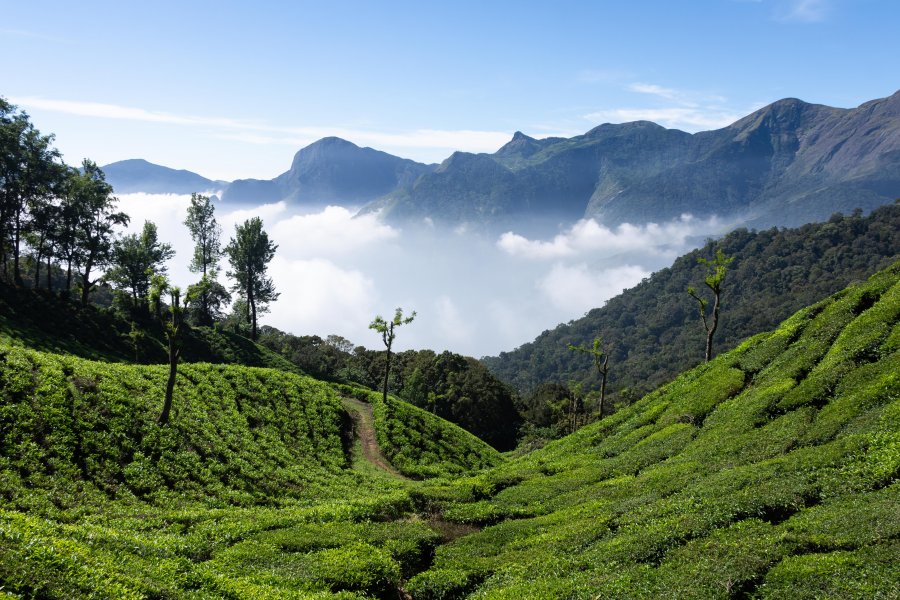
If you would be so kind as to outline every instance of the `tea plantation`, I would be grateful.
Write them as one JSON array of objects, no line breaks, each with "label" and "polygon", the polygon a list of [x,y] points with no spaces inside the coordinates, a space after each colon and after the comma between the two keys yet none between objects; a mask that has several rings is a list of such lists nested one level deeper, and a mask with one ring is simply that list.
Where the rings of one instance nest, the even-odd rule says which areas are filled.
[{"label": "tea plantation", "polygon": [[[756,335],[732,351],[690,371],[617,413],[522,457],[504,458],[475,437],[425,411],[361,388],[327,384],[292,372],[232,365],[188,364],[180,366],[171,423],[157,426],[167,374],[166,367],[106,363],[3,344],[0,353],[0,598],[511,598],[898,598],[900,591],[900,269],[900,263],[794,315],[773,332]],[[401,476],[365,464],[343,396],[369,403],[378,444]]]},{"label": "tea plantation", "polygon": [[[409,483],[382,474],[352,470],[353,440],[348,437],[348,417],[332,387],[309,378],[269,369],[189,363],[180,367],[171,425],[157,426],[167,372],[164,367],[109,364],[7,346],[0,349],[0,590],[10,597],[74,598],[205,597],[323,597],[335,592],[346,598],[394,594],[401,579],[423,567],[440,537],[414,515]],[[400,462],[407,471],[463,472],[467,465],[497,465],[500,455],[475,437],[438,418],[393,400],[383,418],[415,439],[446,440]],[[427,454],[427,465],[417,468],[416,458]]]},{"label": "tea plantation", "polygon": [[473,477],[422,485],[419,500],[440,507],[447,519],[485,527],[480,531],[439,547],[432,566],[408,582],[414,598],[900,598],[900,263],[870,279],[797,313],[773,332],[754,336],[734,350],[683,375],[620,412],[526,456]]}]

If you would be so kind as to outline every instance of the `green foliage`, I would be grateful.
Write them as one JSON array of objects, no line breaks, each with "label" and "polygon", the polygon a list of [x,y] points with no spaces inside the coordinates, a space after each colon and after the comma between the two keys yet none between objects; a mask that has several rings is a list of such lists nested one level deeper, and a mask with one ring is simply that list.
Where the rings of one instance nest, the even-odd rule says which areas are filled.
[{"label": "green foliage", "polygon": [[247,320],[251,326],[251,339],[257,340],[257,314],[266,312],[268,303],[276,301],[279,295],[275,290],[272,279],[266,276],[268,264],[274,256],[277,245],[270,241],[268,235],[263,229],[263,225],[260,217],[254,217],[241,224],[235,225],[235,235],[223,251],[229,258],[232,269],[226,274],[236,281],[233,289],[247,304],[248,311]]},{"label": "green foliage", "polygon": [[[413,404],[460,426],[502,451],[513,449],[521,422],[519,415],[519,399],[512,389],[498,380],[476,359],[445,351],[439,354],[429,350],[392,353],[388,391]],[[260,332],[260,344],[278,353],[314,377],[347,384],[359,384],[375,389],[383,386],[386,353],[353,346],[351,342],[339,336],[330,336],[326,339],[316,336],[295,336],[264,325]]]},{"label": "green foliage", "polygon": [[[544,382],[581,382],[586,390],[598,387],[601,379],[591,365],[574,360],[567,345],[589,345],[597,334],[616,343],[610,350],[609,401],[615,406],[625,405],[702,361],[705,353],[698,339],[696,304],[683,290],[707,276],[706,269],[696,258],[712,255],[719,248],[735,261],[728,267],[728,283],[723,299],[723,317],[715,337],[720,352],[735,347],[747,337],[771,329],[797,311],[891,264],[898,257],[897,232],[900,228],[900,204],[879,208],[867,216],[835,216],[829,222],[807,225],[794,229],[773,229],[757,232],[738,230],[676,260],[671,267],[658,272],[636,286],[576,320],[547,331],[515,350],[483,360],[494,374],[515,386],[524,397]],[[777,343],[791,342],[789,335]]]},{"label": "green foliage", "polygon": [[129,291],[135,307],[140,303],[145,307],[149,298],[152,276],[155,274],[164,275],[166,271],[164,263],[174,256],[174,251],[169,244],[159,242],[156,225],[150,221],[145,221],[141,234],[129,234],[115,241],[113,245],[111,267],[104,277],[120,289]]},{"label": "green foliage", "polygon": [[417,493],[450,520],[480,525],[485,528],[437,548],[433,567],[411,579],[409,588],[433,598],[608,597],[654,598],[659,597],[864,598],[896,596],[900,585],[896,562],[900,498],[900,357],[894,338],[900,306],[900,262],[885,271],[793,316],[774,332],[755,337],[610,416],[544,447],[471,477],[426,483]]},{"label": "green foliage", "polygon": [[[0,501],[0,588],[25,597],[78,598],[106,594],[110,597],[356,597],[386,597],[394,593],[401,580],[426,566],[440,537],[417,518],[403,518],[412,508],[411,498],[401,482],[351,470],[346,442],[347,419],[340,401],[329,386],[311,379],[274,370],[187,363],[179,367],[171,422],[164,428],[156,424],[167,374],[165,368],[102,363],[5,346],[0,351]],[[476,464],[495,464],[500,456],[474,437],[432,415],[418,411],[424,430],[412,434],[422,438],[438,435],[454,441],[459,456],[442,455],[441,470],[461,469],[480,452],[485,456]],[[392,422],[416,427],[400,402],[392,398]],[[409,470],[418,469],[410,457]]]}]

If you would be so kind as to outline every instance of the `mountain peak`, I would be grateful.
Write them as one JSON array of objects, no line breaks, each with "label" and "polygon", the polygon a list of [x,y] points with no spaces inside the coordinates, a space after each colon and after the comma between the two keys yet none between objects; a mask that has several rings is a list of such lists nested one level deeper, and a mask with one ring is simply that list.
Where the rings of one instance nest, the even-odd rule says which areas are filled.
[{"label": "mountain peak", "polygon": [[499,149],[495,154],[500,157],[513,156],[528,157],[540,150],[542,146],[538,140],[526,135],[520,131],[516,131],[511,140]]}]

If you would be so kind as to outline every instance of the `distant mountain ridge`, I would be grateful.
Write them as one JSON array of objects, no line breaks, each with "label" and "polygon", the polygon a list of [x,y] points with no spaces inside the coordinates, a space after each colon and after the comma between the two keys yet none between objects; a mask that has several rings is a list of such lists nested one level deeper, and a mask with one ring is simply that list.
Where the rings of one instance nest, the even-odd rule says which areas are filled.
[{"label": "distant mountain ridge", "polygon": [[362,148],[338,137],[326,137],[302,149],[295,154],[290,170],[271,180],[257,180],[253,179],[237,180],[225,189],[221,200],[226,202],[249,203],[254,202],[259,203],[283,200],[296,204],[315,205],[336,204],[346,206],[361,206],[389,193],[396,189],[411,185],[419,176],[434,170],[435,165],[427,165],[369,148]]},{"label": "distant mountain ridge", "polygon": [[362,214],[376,213],[392,223],[429,223],[451,227],[470,225],[494,230],[518,224],[527,219],[555,224],[591,217],[608,226],[668,221],[688,212],[698,218],[717,216],[752,227],[791,226],[827,219],[833,212],[869,211],[900,197],[900,94],[849,109],[834,108],[787,98],[773,103],[721,129],[691,134],[646,121],[601,125],[578,137],[537,139],[518,132],[494,154],[455,152],[439,165],[419,163],[333,137],[324,138],[296,152],[290,169],[272,180],[242,179],[226,185],[186,171],[175,171],[140,161],[123,161],[104,168],[117,190],[185,193],[220,185],[224,202],[259,204],[282,200],[309,208],[329,204],[362,208]]},{"label": "distant mountain ridge", "polygon": [[364,210],[381,213],[388,220],[405,221],[426,218],[453,226],[463,219],[472,222],[512,222],[520,216],[548,215],[570,221],[590,216],[607,225],[666,221],[687,213],[702,218],[718,214],[752,226],[793,225],[826,219],[836,211],[871,210],[900,196],[900,91],[888,98],[870,101],[854,109],[838,109],[791,99],[779,100],[722,129],[691,134],[645,121],[601,125],[578,137],[538,140],[517,132],[512,140],[494,154],[454,153],[433,172],[375,202]]},{"label": "distant mountain ridge", "polygon": [[112,163],[102,167],[108,181],[113,187],[116,193],[161,193],[184,194],[195,192],[209,192],[221,189],[228,185],[228,182],[211,180],[195,173],[185,170],[178,170],[148,162],[142,159],[130,159]]}]

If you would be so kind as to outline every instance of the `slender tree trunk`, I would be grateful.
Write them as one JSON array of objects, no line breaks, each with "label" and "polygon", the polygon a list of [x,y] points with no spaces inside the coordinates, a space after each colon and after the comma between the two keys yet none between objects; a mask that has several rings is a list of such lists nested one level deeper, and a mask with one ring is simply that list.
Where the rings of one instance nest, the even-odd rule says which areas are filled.
[{"label": "slender tree trunk", "polygon": [[249,282],[248,287],[248,302],[250,314],[251,326],[251,339],[256,342],[257,339],[257,315],[255,302],[255,298],[253,292],[253,286],[252,279],[248,278]]},{"label": "slender tree trunk", "polygon": [[599,404],[599,417],[602,421],[604,415],[605,391],[606,387],[608,370],[609,356],[610,355],[606,354],[601,374],[601,384]]},{"label": "slender tree trunk", "polygon": [[20,268],[20,247],[21,225],[21,210],[16,210],[14,222],[13,251],[13,261],[14,281],[15,285],[19,286],[23,285]]},{"label": "slender tree trunk", "polygon": [[44,255],[44,237],[42,233],[40,239],[39,239],[35,264],[34,289],[39,289],[40,273],[42,264],[42,260]]},{"label": "slender tree trunk", "polygon": [[35,261],[34,278],[34,289],[39,289],[40,275],[40,271],[42,266],[43,254],[39,248],[38,250]]},{"label": "slender tree trunk", "polygon": [[177,371],[177,365],[181,350],[176,348],[176,342],[174,334],[169,340],[169,374],[167,382],[164,404],[162,411],[158,419],[159,425],[166,425],[169,420],[172,404],[174,387]]},{"label": "slender tree trunk", "polygon": [[48,292],[52,292],[52,270],[51,268],[52,254],[48,252],[47,259],[47,288]]},{"label": "slender tree trunk", "polygon": [[92,285],[89,278],[90,272],[92,268],[92,261],[89,257],[87,264],[86,264],[84,273],[81,275],[82,279],[82,285],[81,304],[86,307],[88,304],[90,292]]},{"label": "slender tree trunk", "polygon": [[66,287],[66,291],[71,293],[72,277],[72,259],[70,256],[67,260],[67,266]]},{"label": "slender tree trunk", "polygon": [[388,393],[388,387],[390,370],[391,362],[391,345],[387,345],[387,349],[385,375],[383,385],[383,400],[385,404],[387,403]]},{"label": "slender tree trunk", "polygon": [[719,293],[717,292],[714,296],[714,303],[711,320],[711,324],[708,329],[705,358],[706,362],[710,361],[712,357],[713,337],[717,328],[719,312]]}]

